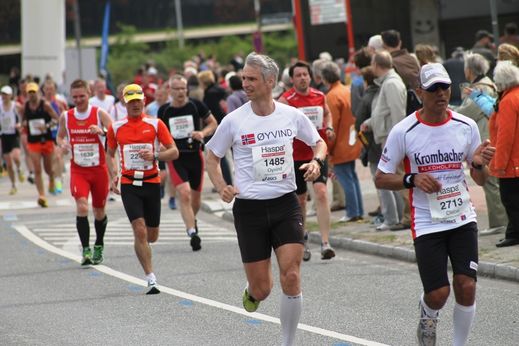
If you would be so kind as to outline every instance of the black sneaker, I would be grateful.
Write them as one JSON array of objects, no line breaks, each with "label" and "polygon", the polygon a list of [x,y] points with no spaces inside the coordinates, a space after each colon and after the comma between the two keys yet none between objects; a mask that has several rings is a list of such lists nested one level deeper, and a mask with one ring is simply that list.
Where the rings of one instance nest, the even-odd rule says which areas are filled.
[{"label": "black sneaker", "polygon": [[335,257],[335,252],[333,248],[328,244],[330,243],[326,243],[321,245],[321,259],[326,260],[333,259],[331,258]]},{"label": "black sneaker", "polygon": [[195,233],[191,236],[190,244],[192,248],[193,251],[199,251],[201,248],[201,239],[198,235],[198,230],[197,221],[195,218],[195,224],[194,229],[195,227]]},{"label": "black sneaker", "polygon": [[190,241],[190,245],[191,245],[193,251],[197,251],[201,250],[201,239],[196,232],[191,237]]}]

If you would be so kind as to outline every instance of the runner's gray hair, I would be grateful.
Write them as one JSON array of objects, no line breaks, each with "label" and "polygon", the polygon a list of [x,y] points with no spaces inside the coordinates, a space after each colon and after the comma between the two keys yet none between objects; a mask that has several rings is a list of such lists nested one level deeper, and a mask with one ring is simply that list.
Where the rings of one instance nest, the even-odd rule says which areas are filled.
[{"label": "runner's gray hair", "polygon": [[255,66],[260,68],[262,75],[265,81],[269,77],[273,77],[276,82],[278,79],[279,71],[279,67],[273,59],[266,55],[259,54],[252,52],[247,56],[245,61],[245,65]]},{"label": "runner's gray hair", "polygon": [[185,82],[187,85],[187,79],[183,76],[179,74],[174,74],[176,75],[171,76],[169,80],[169,84],[171,87],[172,82],[176,80],[179,80]]},{"label": "runner's gray hair", "polygon": [[484,75],[488,72],[489,68],[489,64],[487,60],[481,54],[475,53],[471,53],[466,56],[465,61],[464,67],[473,73],[476,77]]},{"label": "runner's gray hair", "polygon": [[332,84],[340,80],[340,74],[341,72],[339,67],[335,62],[331,61],[325,61],[322,66],[322,70],[321,71],[322,77],[328,84]]},{"label": "runner's gray hair", "polygon": [[498,62],[494,71],[494,81],[497,87],[498,91],[503,91],[516,86],[519,85],[519,67],[515,66],[510,60],[506,60],[504,61],[498,61]]},{"label": "runner's gray hair", "polygon": [[322,78],[322,67],[326,60],[322,59],[317,59],[313,61],[312,66],[312,70],[314,77]]}]

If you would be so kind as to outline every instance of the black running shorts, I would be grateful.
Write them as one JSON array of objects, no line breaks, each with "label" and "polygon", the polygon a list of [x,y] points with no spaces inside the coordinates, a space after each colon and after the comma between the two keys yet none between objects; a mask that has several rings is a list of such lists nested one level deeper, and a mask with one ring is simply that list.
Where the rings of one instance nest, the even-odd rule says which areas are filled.
[{"label": "black running shorts", "polygon": [[277,249],[279,246],[290,243],[297,243],[304,244],[304,238],[303,219],[301,209],[296,194],[293,192],[274,199],[264,200],[258,200],[236,199],[233,206],[234,223],[236,230],[243,264],[260,261],[270,258],[272,249]]},{"label": "black running shorts", "polygon": [[168,167],[172,183],[176,186],[186,182],[189,182],[191,190],[201,192],[202,188],[204,172],[204,161],[203,152],[199,151],[197,152],[181,152],[178,159],[168,162]]},{"label": "black running shorts", "polygon": [[417,237],[414,241],[417,263],[425,294],[450,284],[447,271],[448,259],[449,257],[454,275],[461,274],[477,279],[478,253],[477,224],[472,222],[454,229],[425,235]]},{"label": "black running shorts", "polygon": [[[296,194],[301,195],[307,192],[307,183],[304,179],[304,175],[305,171],[298,169],[304,164],[311,161],[294,161],[294,169],[296,181],[296,187],[297,185]],[[328,176],[328,161],[324,159],[324,164],[317,179],[313,181],[313,184],[318,183],[322,183],[326,184]]]},{"label": "black running shorts", "polygon": [[11,153],[12,150],[16,148],[20,148],[19,135],[17,134],[2,134],[1,136],[1,140],[2,154],[7,154]]},{"label": "black running shorts", "polygon": [[131,184],[121,184],[121,196],[126,213],[130,221],[131,222],[139,218],[144,218],[146,227],[158,227],[160,223],[161,206],[160,199],[160,184],[156,183],[143,183],[143,186],[135,186]]}]

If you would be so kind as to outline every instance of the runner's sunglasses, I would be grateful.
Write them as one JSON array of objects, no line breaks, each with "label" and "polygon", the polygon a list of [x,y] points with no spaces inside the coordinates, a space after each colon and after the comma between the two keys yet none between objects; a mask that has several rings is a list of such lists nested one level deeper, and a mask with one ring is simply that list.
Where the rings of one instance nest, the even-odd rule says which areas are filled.
[{"label": "runner's sunglasses", "polygon": [[140,95],[144,94],[143,93],[143,91],[129,91],[127,92],[126,92],[124,96]]},{"label": "runner's sunglasses", "polygon": [[435,92],[439,89],[445,90],[449,89],[451,85],[450,84],[442,83],[436,83],[434,84],[428,88],[424,89],[425,90],[428,92]]}]

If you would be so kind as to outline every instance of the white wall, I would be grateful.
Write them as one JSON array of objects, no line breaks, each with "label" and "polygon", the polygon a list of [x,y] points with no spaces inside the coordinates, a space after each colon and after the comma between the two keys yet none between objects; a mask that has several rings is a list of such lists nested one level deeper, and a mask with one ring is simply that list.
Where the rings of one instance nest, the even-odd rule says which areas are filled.
[{"label": "white wall", "polygon": [[21,0],[21,26],[22,48],[22,75],[32,74],[42,78],[49,73],[58,84],[62,83],[65,67],[65,0]]}]

